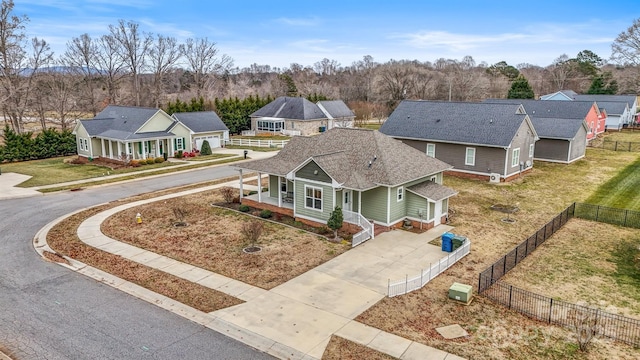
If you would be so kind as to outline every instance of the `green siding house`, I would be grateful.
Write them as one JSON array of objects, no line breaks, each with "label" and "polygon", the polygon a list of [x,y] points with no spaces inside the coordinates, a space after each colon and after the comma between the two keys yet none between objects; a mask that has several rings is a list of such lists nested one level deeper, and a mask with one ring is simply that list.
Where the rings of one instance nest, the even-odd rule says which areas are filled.
[{"label": "green siding house", "polygon": [[416,225],[420,223],[427,228],[436,226],[445,221],[448,213],[448,198],[454,196],[456,192],[442,185],[442,172],[452,169],[449,165],[377,131],[352,128],[335,128],[319,135],[308,137],[294,137],[276,156],[235,165],[239,169],[241,183],[243,171],[268,176],[269,189],[254,195],[243,197],[242,202],[258,207],[267,208],[318,224],[326,224],[331,212],[339,205],[343,210],[345,221],[358,224],[357,220],[362,219],[386,227],[394,227],[409,219]]}]

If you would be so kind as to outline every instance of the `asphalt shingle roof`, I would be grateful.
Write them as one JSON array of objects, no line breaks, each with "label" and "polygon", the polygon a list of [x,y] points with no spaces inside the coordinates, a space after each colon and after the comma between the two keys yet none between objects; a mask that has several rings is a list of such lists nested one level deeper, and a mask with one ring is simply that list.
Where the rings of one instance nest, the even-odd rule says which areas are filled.
[{"label": "asphalt shingle roof", "polygon": [[155,132],[151,132],[136,134],[136,131],[141,127],[160,110],[153,108],[131,107],[123,106],[109,105],[104,110],[97,114],[95,118],[91,119],[80,120],[80,121],[90,136],[96,136],[118,140],[128,140],[173,136],[175,135],[165,131]]},{"label": "asphalt shingle roof", "polygon": [[200,112],[192,112],[174,113],[172,116],[183,124],[195,133],[200,133],[216,131],[224,131],[228,130],[227,126],[222,121],[214,111],[202,111]]},{"label": "asphalt shingle roof", "polygon": [[310,159],[314,161],[330,176],[346,188],[360,190],[365,190],[381,185],[395,186],[441,172],[453,167],[437,159],[427,156],[422,152],[377,131],[352,128],[334,128],[319,135],[308,137],[300,136],[292,138],[289,142],[278,154],[271,158],[252,161],[234,166],[241,168],[282,176],[286,175]]},{"label": "asphalt shingle roof", "polygon": [[380,132],[395,137],[429,140],[431,141],[481,145],[497,147],[508,147],[526,117],[525,113],[518,113],[520,109],[520,104],[499,104],[403,100],[380,128]]},{"label": "asphalt shingle roof", "polygon": [[318,104],[321,108],[324,108],[330,117],[335,118],[354,117],[355,115],[351,109],[341,100],[332,100],[330,101],[319,101]]},{"label": "asphalt shingle roof", "polygon": [[305,120],[326,119],[326,116],[317,105],[302,97],[280,97],[261,108],[250,115],[252,117],[268,117],[289,119],[298,120]]},{"label": "asphalt shingle roof", "polygon": [[499,103],[522,104],[526,112],[532,119],[535,117],[557,118],[568,119],[585,119],[594,103],[593,101],[555,101],[524,99],[486,99],[484,103]]},{"label": "asphalt shingle roof", "polygon": [[537,133],[540,138],[548,138],[569,140],[575,137],[581,127],[585,124],[583,119],[573,119],[549,118],[533,117],[532,120],[533,125]]},{"label": "asphalt shingle roof", "polygon": [[597,105],[600,109],[604,109],[608,115],[622,115],[627,108],[627,103],[625,102],[600,101],[596,101]]},{"label": "asphalt shingle roof", "polygon": [[436,183],[432,181],[428,181],[407,187],[407,190],[421,196],[433,201],[439,201],[456,195],[458,193],[456,191],[445,186]]}]

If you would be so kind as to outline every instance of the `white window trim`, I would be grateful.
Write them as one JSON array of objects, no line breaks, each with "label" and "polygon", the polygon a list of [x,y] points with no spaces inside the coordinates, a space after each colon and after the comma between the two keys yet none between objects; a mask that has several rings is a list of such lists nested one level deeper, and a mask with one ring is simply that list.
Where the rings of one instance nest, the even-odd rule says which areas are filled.
[{"label": "white window trim", "polygon": [[[519,166],[520,160],[520,148],[514,148],[512,151],[512,158],[511,167],[514,167]],[[517,153],[517,157],[516,155]]]},{"label": "white window trim", "polygon": [[[471,147],[467,147],[465,153],[465,165],[474,166],[475,166],[476,149]],[[470,162],[468,161],[469,157],[469,153],[470,149],[473,153],[472,161]]]},{"label": "white window trim", "polygon": [[[426,155],[431,157],[435,157],[435,152],[436,144],[430,143],[429,142],[426,146],[426,150],[425,151]],[[430,150],[431,147],[431,151]],[[429,153],[431,152],[431,154]]]},{"label": "white window trim", "polygon": [[183,138],[179,137],[177,138],[176,139],[176,150],[185,150],[184,144],[183,142]]},{"label": "white window trim", "polygon": [[397,190],[396,196],[397,202],[400,202],[404,200],[404,188],[402,187],[398,187]]},{"label": "white window trim", "polygon": [[84,151],[85,150],[84,147],[84,140],[83,138],[79,138],[79,146],[80,150]]},{"label": "white window trim", "polygon": [[83,140],[84,144],[84,149],[85,151],[89,151],[89,148],[88,141],[85,137]]},{"label": "white window trim", "polygon": [[[322,212],[324,207],[323,200],[323,188],[308,185],[304,185],[304,205],[305,209],[308,209]],[[314,193],[316,189],[320,191],[320,209],[319,209],[315,207],[316,206],[312,207],[307,206],[307,198],[310,198],[307,194],[307,189],[312,189]],[[315,206],[315,202],[316,198],[314,197],[310,197],[314,200],[313,203]]]},{"label": "white window trim", "polygon": [[534,156],[534,144],[530,144],[529,151],[529,156],[530,158]]}]

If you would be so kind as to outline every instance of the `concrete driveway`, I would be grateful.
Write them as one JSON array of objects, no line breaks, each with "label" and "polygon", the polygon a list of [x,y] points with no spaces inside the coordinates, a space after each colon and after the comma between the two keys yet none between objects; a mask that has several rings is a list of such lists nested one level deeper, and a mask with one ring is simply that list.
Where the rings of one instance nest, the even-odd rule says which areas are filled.
[{"label": "concrete driveway", "polygon": [[414,276],[429,265],[448,255],[436,246],[427,243],[452,228],[448,226],[440,226],[422,234],[415,234],[407,231],[397,230],[385,233],[245,303],[229,308],[216,311],[212,314],[228,322],[292,348],[317,359],[321,358],[332,334],[338,332],[364,311],[386,296],[388,282],[404,279],[406,275]]},{"label": "concrete driveway", "polygon": [[44,195],[33,188],[21,188],[16,186],[30,179],[31,176],[21,174],[13,173],[2,173],[0,176],[0,198],[4,199],[17,198],[28,197],[36,195]]}]

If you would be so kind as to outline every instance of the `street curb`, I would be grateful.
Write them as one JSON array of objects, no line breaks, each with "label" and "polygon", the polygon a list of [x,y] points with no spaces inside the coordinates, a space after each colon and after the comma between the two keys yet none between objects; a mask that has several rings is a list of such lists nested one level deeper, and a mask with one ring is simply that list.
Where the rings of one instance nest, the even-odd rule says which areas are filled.
[{"label": "street curb", "polygon": [[[61,266],[140,299],[203,326],[243,343],[255,349],[281,359],[319,360],[289,347],[237,326],[209,313],[203,312],[138,285],[115,276],[64,255],[57,253],[50,248],[46,240],[48,232],[62,220],[88,209],[84,208],[59,217],[48,223],[36,233],[32,242],[34,249],[45,261],[50,261],[43,256],[45,251],[55,253],[63,257],[69,264],[54,262]],[[3,358],[0,352],[0,360],[13,360],[10,358]],[[174,197],[183,195],[179,194],[168,194]],[[200,191],[210,190],[209,186]],[[108,203],[102,203],[91,207],[103,205]],[[131,202],[132,206],[136,206],[136,202]]]}]

